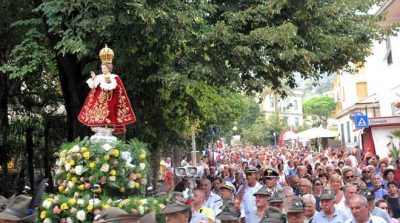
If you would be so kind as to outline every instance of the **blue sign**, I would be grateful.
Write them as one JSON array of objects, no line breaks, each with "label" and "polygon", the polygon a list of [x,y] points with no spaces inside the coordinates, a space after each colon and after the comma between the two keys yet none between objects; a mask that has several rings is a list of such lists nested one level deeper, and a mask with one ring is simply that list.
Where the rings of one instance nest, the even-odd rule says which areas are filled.
[{"label": "blue sign", "polygon": [[354,112],[349,115],[349,118],[353,121],[351,122],[355,123],[355,120],[356,116],[364,115],[364,114],[358,111]]},{"label": "blue sign", "polygon": [[367,128],[369,127],[369,123],[368,116],[364,115],[357,115],[355,119],[355,127],[358,129],[362,129]]}]

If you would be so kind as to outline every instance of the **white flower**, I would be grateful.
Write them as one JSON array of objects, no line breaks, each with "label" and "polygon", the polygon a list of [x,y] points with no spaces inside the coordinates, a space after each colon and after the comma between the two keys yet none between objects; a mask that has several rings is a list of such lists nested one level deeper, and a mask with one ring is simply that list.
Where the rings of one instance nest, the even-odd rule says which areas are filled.
[{"label": "white flower", "polygon": [[83,206],[84,204],[84,200],[82,199],[78,199],[77,202],[78,205]]},{"label": "white flower", "polygon": [[109,165],[107,164],[103,164],[101,168],[100,167],[100,171],[104,172],[108,172],[109,170]]},{"label": "white flower", "polygon": [[81,165],[79,165],[75,167],[75,173],[80,176],[84,171],[83,170],[83,166]]},{"label": "white flower", "polygon": [[108,144],[104,144],[102,147],[104,150],[108,152],[112,147],[110,147],[112,146]]},{"label": "white flower", "polygon": [[107,204],[112,204],[112,199],[111,198],[107,200]]},{"label": "white flower", "polygon": [[101,203],[101,201],[97,198],[93,199],[90,199],[88,204],[90,205],[90,204],[94,206],[95,207],[100,205]]},{"label": "white flower", "polygon": [[56,165],[58,166],[62,166],[64,164],[65,160],[65,158],[59,158],[61,159],[57,160]]},{"label": "white flower", "polygon": [[81,210],[77,212],[76,216],[79,221],[85,221],[86,219],[86,214],[84,210]]},{"label": "white flower", "polygon": [[67,219],[67,223],[74,223],[74,221],[69,217],[67,217],[66,221]]},{"label": "white flower", "polygon": [[42,205],[44,207],[42,208],[49,209],[52,204],[52,201],[48,200],[45,200]]},{"label": "white flower", "polygon": [[72,181],[68,181],[68,188],[73,188],[75,185]]},{"label": "white flower", "polygon": [[128,151],[123,151],[125,152],[121,152],[121,158],[124,160],[129,160],[127,159],[132,160],[131,157],[131,153]]},{"label": "white flower", "polygon": [[109,179],[111,181],[115,181],[116,179],[116,177],[114,176],[110,176]]},{"label": "white flower", "polygon": [[80,152],[80,148],[79,145],[76,145],[72,147],[71,152],[78,153],[76,152]]},{"label": "white flower", "polygon": [[56,175],[62,174],[64,171],[61,169],[57,169],[55,172]]},{"label": "white flower", "polygon": [[68,171],[71,169],[71,165],[68,163],[66,163],[65,166],[65,170]]},{"label": "white flower", "polygon": [[47,218],[42,222],[45,223],[52,223],[52,220],[48,218]]},{"label": "white flower", "polygon": [[141,170],[144,170],[146,166],[146,164],[144,163],[140,163],[139,165]]},{"label": "white flower", "polygon": [[141,204],[138,208],[138,213],[139,215],[143,215],[144,213],[144,208]]}]

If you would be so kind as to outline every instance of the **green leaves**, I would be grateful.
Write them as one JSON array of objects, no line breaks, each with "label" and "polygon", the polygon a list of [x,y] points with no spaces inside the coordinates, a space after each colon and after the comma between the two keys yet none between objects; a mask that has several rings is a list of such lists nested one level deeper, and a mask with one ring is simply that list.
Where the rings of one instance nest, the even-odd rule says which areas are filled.
[{"label": "green leaves", "polygon": [[319,97],[315,97],[308,100],[303,103],[303,110],[305,115],[309,115],[316,116],[324,125],[324,127],[326,127],[328,118],[330,117],[335,108],[336,104],[333,98],[328,96],[321,96]]}]

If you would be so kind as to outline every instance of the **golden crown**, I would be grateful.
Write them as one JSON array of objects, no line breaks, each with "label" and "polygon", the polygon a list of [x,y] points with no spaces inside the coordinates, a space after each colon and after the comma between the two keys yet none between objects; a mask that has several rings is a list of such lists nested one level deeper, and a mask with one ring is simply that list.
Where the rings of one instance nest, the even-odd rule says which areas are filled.
[{"label": "golden crown", "polygon": [[100,50],[99,55],[100,59],[103,65],[104,64],[112,64],[113,56],[114,58],[114,53],[112,49],[108,48],[107,43],[104,48]]}]

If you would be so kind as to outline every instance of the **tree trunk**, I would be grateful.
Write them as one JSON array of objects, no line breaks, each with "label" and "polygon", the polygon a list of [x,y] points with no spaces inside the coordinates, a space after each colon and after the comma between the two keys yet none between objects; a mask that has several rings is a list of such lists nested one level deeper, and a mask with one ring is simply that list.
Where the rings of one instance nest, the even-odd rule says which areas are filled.
[{"label": "tree trunk", "polygon": [[35,182],[34,179],[34,175],[33,156],[33,129],[32,127],[28,127],[26,130],[26,147],[28,167],[28,173],[31,190],[32,191],[34,191]]},{"label": "tree trunk", "polygon": [[53,193],[54,189],[53,181],[51,171],[50,161],[49,157],[50,153],[49,148],[49,121],[46,117],[45,119],[44,128],[44,151],[43,158],[44,166],[45,178],[48,178],[49,180],[49,184],[48,189],[50,193]]},{"label": "tree trunk", "polygon": [[[3,182],[8,182],[8,174],[7,163],[8,159],[7,155],[8,141],[9,130],[8,109],[8,86],[9,82],[8,75],[1,73],[0,76],[0,131],[1,135],[0,154],[0,164],[2,168],[2,173],[3,177],[2,178]],[[3,189],[4,195],[8,195],[9,189],[6,185]]]},{"label": "tree trunk", "polygon": [[151,176],[152,174],[151,180],[152,178],[152,183],[154,190],[156,190],[158,177],[160,165],[161,151],[161,149],[157,142],[151,144],[151,148],[149,149],[151,153],[151,157],[152,171]]},{"label": "tree trunk", "polygon": [[75,55],[68,54],[63,56],[60,55],[56,58],[63,95],[65,103],[64,102],[67,115],[67,124],[68,132],[67,136],[69,141],[71,141],[78,137],[83,137],[89,135],[90,132],[89,129],[79,122],[77,118],[85,99],[88,92],[88,88],[85,84],[84,78],[81,73],[81,66],[78,62],[78,60]]}]

